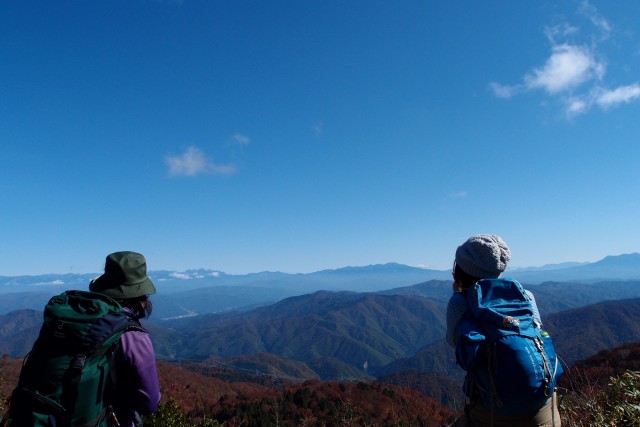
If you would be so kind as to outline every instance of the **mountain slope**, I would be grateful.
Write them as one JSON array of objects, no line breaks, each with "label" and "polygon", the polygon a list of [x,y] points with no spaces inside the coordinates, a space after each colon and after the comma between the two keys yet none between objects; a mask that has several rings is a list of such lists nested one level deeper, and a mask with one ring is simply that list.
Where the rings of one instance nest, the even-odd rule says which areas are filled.
[{"label": "mountain slope", "polygon": [[640,336],[640,299],[635,299],[604,302],[582,308],[556,313],[544,319],[545,326],[552,335],[559,354],[567,363],[571,363],[594,354],[602,350],[637,341]]},{"label": "mountain slope", "polygon": [[442,338],[444,331],[444,306],[426,298],[367,294],[318,292],[311,295],[290,298],[268,307],[257,309],[248,313],[223,316],[202,316],[195,320],[186,320],[179,326],[180,330],[189,330],[188,336],[184,338],[182,357],[203,358],[211,354],[226,357],[257,353],[270,353],[312,364],[319,358],[336,358],[366,375],[366,369],[374,370],[398,358],[411,354],[428,344]]},{"label": "mountain slope", "polygon": [[[419,372],[439,372],[454,377],[459,370],[453,365],[453,351],[444,344],[446,301],[414,296],[321,291],[313,294],[289,298],[272,305],[247,312],[197,316],[168,322],[148,321],[144,323],[151,333],[158,358],[169,360],[217,360],[248,356],[242,366],[247,369],[289,369],[289,377],[352,378],[368,378],[409,369]],[[570,363],[610,347],[636,341],[640,334],[640,298],[606,302],[547,315],[543,311],[543,321],[554,339],[560,356]],[[42,314],[28,309],[0,316],[0,352],[22,358],[30,349],[41,325]],[[271,354],[278,357],[272,360],[266,357],[255,359],[258,354]],[[540,295],[539,302],[554,295]],[[291,365],[281,359],[290,359]]]},{"label": "mountain slope", "polygon": [[24,357],[30,350],[37,337],[43,321],[43,313],[32,310],[18,310],[6,315],[0,315],[0,354],[6,354],[15,357]]}]

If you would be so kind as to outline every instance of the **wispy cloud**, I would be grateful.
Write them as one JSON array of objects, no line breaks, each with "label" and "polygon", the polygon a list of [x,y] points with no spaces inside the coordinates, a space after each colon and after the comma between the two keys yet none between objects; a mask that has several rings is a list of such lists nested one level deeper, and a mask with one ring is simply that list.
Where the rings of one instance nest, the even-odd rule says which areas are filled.
[{"label": "wispy cloud", "polygon": [[311,129],[313,134],[317,137],[318,137],[322,136],[323,132],[323,127],[322,123],[315,123],[312,127]]},{"label": "wispy cloud", "polygon": [[459,199],[460,198],[465,198],[470,194],[466,191],[460,191],[450,194],[450,197]]},{"label": "wispy cloud", "polygon": [[640,97],[640,82],[611,89],[606,87],[604,80],[607,69],[606,59],[599,53],[601,44],[609,38],[613,30],[611,24],[599,14],[596,8],[586,0],[580,4],[578,13],[586,18],[592,26],[589,40],[582,43],[571,41],[581,33],[579,28],[565,23],[547,28],[545,34],[551,45],[551,52],[543,66],[535,67],[524,75],[520,83],[512,85],[492,82],[488,85],[496,97],[508,99],[525,92],[541,90],[551,97],[559,99],[567,117],[574,117],[588,112],[595,105],[604,110],[626,103],[634,101]]},{"label": "wispy cloud", "polygon": [[602,40],[608,39],[612,31],[612,27],[608,21],[598,13],[596,7],[589,3],[590,2],[586,0],[581,3],[579,9],[579,13],[588,18],[595,27],[599,31],[599,35]]},{"label": "wispy cloud", "polygon": [[619,104],[628,103],[637,99],[640,98],[640,83],[635,83],[634,85],[622,86],[612,90],[600,90],[595,97],[595,103],[605,109],[615,106]]},{"label": "wispy cloud", "polygon": [[203,174],[227,175],[235,173],[236,169],[234,165],[228,164],[217,164],[211,159],[207,158],[202,150],[195,146],[191,146],[186,149],[184,153],[180,155],[169,155],[165,156],[165,162],[169,169],[169,175],[174,177],[181,176],[189,176],[191,177]]},{"label": "wispy cloud", "polygon": [[241,145],[247,145],[251,143],[251,139],[247,136],[239,133],[234,133],[233,138],[234,143]]}]

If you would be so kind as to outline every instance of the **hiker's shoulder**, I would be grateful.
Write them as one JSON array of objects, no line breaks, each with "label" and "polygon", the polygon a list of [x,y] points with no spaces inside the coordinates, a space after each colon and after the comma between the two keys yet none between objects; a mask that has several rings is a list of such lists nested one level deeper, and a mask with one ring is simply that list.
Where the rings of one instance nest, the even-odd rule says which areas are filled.
[{"label": "hiker's shoulder", "polygon": [[467,303],[467,298],[465,293],[461,292],[454,292],[451,296],[449,300],[449,305],[451,306],[466,305]]}]

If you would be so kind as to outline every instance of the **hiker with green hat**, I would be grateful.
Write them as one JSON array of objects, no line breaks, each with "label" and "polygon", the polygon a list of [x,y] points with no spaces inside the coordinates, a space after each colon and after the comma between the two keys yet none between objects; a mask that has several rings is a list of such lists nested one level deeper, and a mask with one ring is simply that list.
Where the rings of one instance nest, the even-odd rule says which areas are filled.
[{"label": "hiker with green hat", "polygon": [[107,255],[104,273],[89,284],[90,291],[69,290],[51,298],[44,309],[44,320],[37,339],[23,363],[18,383],[11,396],[9,409],[0,423],[0,427],[50,427],[55,426],[78,427],[134,427],[143,425],[140,417],[156,410],[160,399],[159,383],[153,346],[148,333],[139,322],[151,314],[152,306],[148,296],[157,292],[147,274],[146,261],[143,255],[135,252],[123,251]]},{"label": "hiker with green hat", "polygon": [[[138,415],[148,415],[156,409],[160,399],[159,384],[153,346],[147,331],[133,330],[125,333],[121,336],[119,346],[114,355],[117,381],[115,409],[120,425],[124,427],[135,426]],[[119,302],[127,315],[136,320],[151,316],[152,304],[148,296],[156,293],[156,288],[147,275],[146,257],[139,253],[128,251],[110,253],[106,259],[104,274],[91,281],[89,291],[103,294]]]},{"label": "hiker with green hat", "polygon": [[105,270],[104,274],[92,280],[89,287],[90,291],[101,293],[117,300],[122,300],[138,298],[144,296],[151,295],[156,293],[156,289],[152,282],[147,275],[146,261],[143,255],[135,252],[124,251],[112,253],[106,257]]}]

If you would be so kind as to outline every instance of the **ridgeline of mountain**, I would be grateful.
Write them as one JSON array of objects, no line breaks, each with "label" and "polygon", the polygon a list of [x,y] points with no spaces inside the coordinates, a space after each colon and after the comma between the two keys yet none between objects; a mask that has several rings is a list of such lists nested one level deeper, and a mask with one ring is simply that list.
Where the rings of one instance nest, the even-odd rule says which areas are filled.
[{"label": "ridgeline of mountain", "polygon": [[[640,298],[640,280],[636,281],[611,281],[591,283],[565,282],[545,282],[539,285],[526,285],[526,288],[533,292],[539,309],[543,317],[556,312],[585,306],[608,300],[614,300],[636,298]],[[446,304],[451,295],[452,281],[443,281],[433,280],[428,282],[378,292],[379,294],[429,297]]]},{"label": "ridgeline of mountain", "polygon": [[[560,265],[559,268],[528,270],[514,270],[513,275],[521,282],[527,284],[536,284],[548,281],[565,281],[588,282],[586,283],[615,280],[640,280],[640,253],[634,253],[615,256],[608,256],[594,263],[587,263],[568,267]],[[505,276],[509,276],[512,271],[507,271]]]},{"label": "ridgeline of mountain", "polygon": [[[433,283],[415,294],[444,299],[448,297],[447,283],[451,280],[450,270],[430,270],[393,263],[360,267],[347,267],[304,274],[292,274],[277,272],[264,272],[241,275],[231,275],[217,270],[195,269],[181,272],[157,270],[148,272],[159,291],[154,297],[156,318],[170,318],[210,313],[220,313],[235,310],[248,311],[256,307],[268,305],[287,297],[307,294],[322,290],[364,292],[385,291],[433,281]],[[527,286],[541,284],[545,282],[571,282],[593,284],[597,282],[630,281],[640,281],[640,253],[607,257],[595,263],[566,263],[521,269],[508,270],[505,276],[512,276]],[[49,297],[68,289],[87,289],[89,283],[98,273],[86,274],[54,274],[34,276],[0,277],[0,314],[22,308],[40,310]],[[555,310],[572,308],[561,303],[549,307]],[[576,293],[586,304],[596,302]],[[435,281],[441,281],[440,285],[435,286]]]},{"label": "ridgeline of mountain", "polygon": [[[292,275],[266,272],[240,276],[230,276],[218,271],[192,270],[187,273],[151,272],[158,287],[169,286],[163,278],[200,285],[221,280],[226,284],[164,294],[154,295],[154,316],[144,324],[151,332],[158,357],[167,360],[218,360],[236,366],[237,358],[260,354],[271,354],[275,359],[245,360],[238,366],[243,369],[253,365],[259,372],[282,371],[284,377],[359,378],[394,374],[405,368],[423,372],[438,372],[457,375],[452,355],[443,342],[445,306],[451,292],[451,280],[434,280],[416,283],[404,283],[430,271],[396,264],[364,267],[351,267],[308,274]],[[640,281],[609,280],[597,282],[548,282],[526,286],[533,291],[545,322],[556,338],[563,357],[572,361],[638,336],[638,317],[625,308],[627,301],[611,301],[607,311],[595,304],[605,300],[640,298]],[[47,277],[0,278],[0,287],[9,282],[23,286],[31,279],[32,292],[5,293],[0,301],[24,307],[32,296],[37,302],[37,312],[24,310],[0,316],[0,352],[23,358],[35,340],[41,321],[41,311],[47,298],[41,290],[59,280],[52,275]],[[590,269],[599,272],[605,267],[633,273],[640,258],[638,253],[615,257],[608,257],[596,263],[546,270]],[[392,283],[399,283],[375,294],[350,291],[319,291],[292,296],[287,294],[318,286],[324,280],[335,288],[368,288]],[[219,314],[197,315],[208,310]],[[82,275],[70,275],[69,281]],[[171,322],[161,320],[173,316]],[[564,316],[556,321],[556,314]]]},{"label": "ridgeline of mountain", "polygon": [[248,354],[269,353],[303,362],[309,366],[324,366],[322,371],[323,376],[332,371],[325,364],[335,358],[352,369],[350,375],[358,373],[361,378],[400,357],[404,357],[441,338],[444,334],[445,306],[427,298],[321,291],[313,294],[289,298],[271,306],[256,309],[247,313],[235,313],[224,315],[205,315],[172,323],[173,327],[184,333],[180,357],[192,359],[204,359],[210,355],[226,358]]},{"label": "ridgeline of mountain", "polygon": [[[366,378],[399,375],[406,371],[438,373],[458,381],[463,373],[455,364],[453,350],[444,343],[445,302],[418,296],[389,295],[323,291],[312,294],[289,298],[272,305],[243,313],[204,315],[167,322],[145,321],[145,325],[151,333],[158,359],[196,361],[235,370],[249,370],[283,379],[338,378]],[[640,335],[640,298],[628,300],[611,301],[543,316],[545,324],[555,341],[560,355],[569,363],[610,347],[637,340]],[[13,357],[23,357],[30,349],[37,336],[43,313],[30,310],[20,310],[0,317],[0,352]]]},{"label": "ridgeline of mountain", "polygon": [[590,283],[568,282],[545,282],[539,285],[531,286],[526,287],[534,294],[539,309],[543,317],[557,312],[586,306],[598,303],[603,301],[640,298],[640,280],[634,281],[607,281]]},{"label": "ridgeline of mountain", "polygon": [[595,369],[602,371],[609,375],[615,374],[629,370],[632,371],[640,371],[640,341],[619,346],[603,350],[583,360],[578,361],[574,364],[574,368],[585,369]]},{"label": "ridgeline of mountain", "polygon": [[556,313],[543,319],[545,328],[549,331],[555,343],[559,355],[569,364],[587,357],[603,350],[629,343],[637,342],[640,335],[640,298],[626,300],[608,301],[576,309]]}]

